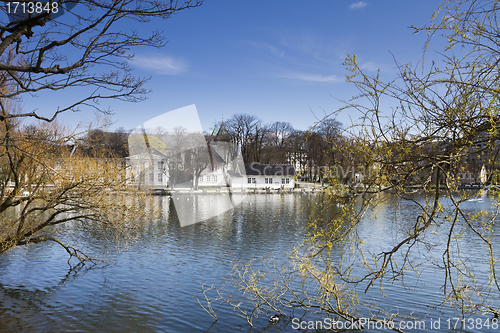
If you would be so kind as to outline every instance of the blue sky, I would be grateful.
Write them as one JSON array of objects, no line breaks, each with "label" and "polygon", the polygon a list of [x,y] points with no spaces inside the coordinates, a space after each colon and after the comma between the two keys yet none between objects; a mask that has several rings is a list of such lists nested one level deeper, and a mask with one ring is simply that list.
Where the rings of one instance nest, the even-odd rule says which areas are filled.
[{"label": "blue sky", "polygon": [[[181,12],[167,20],[155,20],[141,28],[162,29],[169,42],[163,49],[135,49],[134,74],[142,76],[153,76],[147,87],[153,90],[146,101],[137,104],[106,100],[114,114],[111,118],[114,123],[113,128],[123,127],[131,129],[162,113],[195,103],[204,130],[210,131],[215,120],[226,119],[236,113],[246,113],[258,116],[263,122],[288,121],[297,129],[306,129],[326,112],[333,111],[342,104],[336,99],[348,100],[356,92],[351,84],[345,81],[346,72],[342,63],[346,55],[354,53],[365,69],[372,73],[379,69],[384,77],[393,77],[395,70],[393,55],[400,62],[411,62],[415,64],[420,60],[426,36],[413,34],[410,25],[420,26],[428,22],[439,1],[385,1],[381,0],[347,1],[241,0],[235,1],[207,0],[201,7]],[[85,111],[62,116],[65,123],[72,125],[79,121],[92,119],[94,113]],[[23,104],[27,108],[40,104],[40,100],[25,100]],[[346,114],[342,122],[350,122]]]}]

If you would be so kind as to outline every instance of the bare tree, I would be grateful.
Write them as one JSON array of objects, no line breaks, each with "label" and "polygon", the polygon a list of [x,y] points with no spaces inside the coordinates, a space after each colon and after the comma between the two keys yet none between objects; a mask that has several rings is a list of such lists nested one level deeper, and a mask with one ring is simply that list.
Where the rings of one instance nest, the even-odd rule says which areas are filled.
[{"label": "bare tree", "polygon": [[45,241],[55,241],[64,247],[69,254],[83,261],[90,259],[81,250],[63,243],[55,236],[53,228],[69,221],[82,223],[87,229],[91,226],[107,234],[131,237],[133,229],[140,225],[140,215],[150,215],[146,208],[149,203],[149,198],[129,187],[124,168],[112,151],[103,149],[95,150],[82,149],[68,144],[75,139],[74,133],[69,133],[54,122],[23,127],[15,123],[13,119],[6,119],[1,124],[0,161],[2,165],[2,177],[0,181],[0,255],[12,247]]},{"label": "bare tree", "polygon": [[338,164],[342,164],[342,157],[338,154],[339,148],[343,143],[342,130],[342,123],[333,118],[327,118],[318,123],[314,130],[321,135],[325,143],[324,152],[323,152],[326,158],[326,164],[329,165]]},{"label": "bare tree", "polygon": [[291,135],[293,128],[289,123],[285,122],[275,122],[275,123],[268,125],[263,138],[261,150],[261,163],[270,163],[283,164],[287,163],[289,150],[287,145],[289,136]]},{"label": "bare tree", "polygon": [[187,135],[188,136],[189,146],[188,152],[191,160],[189,169],[193,177],[193,186],[194,190],[198,190],[199,180],[200,175],[205,169],[214,167],[213,154],[210,145],[207,145],[205,136],[201,133],[192,132]]},{"label": "bare tree", "polygon": [[[72,142],[81,142],[81,135],[63,130],[55,123],[58,115],[67,111],[77,111],[84,107],[92,108],[100,112],[110,113],[100,102],[105,98],[136,102],[144,99],[146,79],[132,76],[129,63],[133,58],[132,48],[141,46],[162,47],[166,41],[158,30],[145,35],[132,27],[157,19],[167,19],[179,11],[199,6],[204,0],[168,1],[138,1],[126,0],[82,1],[75,6],[76,0],[49,1],[47,6],[37,7],[40,3],[20,0],[19,8],[12,2],[6,0],[0,10],[9,13],[10,22],[0,22],[0,155],[1,167],[0,192],[0,254],[17,245],[52,240],[61,243],[71,255],[83,260],[89,259],[76,249],[62,243],[50,234],[50,229],[70,220],[127,235],[140,211],[147,213],[148,198],[127,185],[129,181],[123,169],[124,163],[109,146],[121,145],[123,135],[111,136],[104,132],[89,132],[87,146],[67,146]],[[15,102],[43,92],[63,92],[73,100],[52,109],[22,111],[17,108]],[[26,128],[22,128],[22,119],[33,118],[47,123]],[[42,8],[28,15],[11,12],[25,8]],[[12,215],[12,209],[21,209]]]},{"label": "bare tree", "polygon": [[[352,159],[353,166],[363,173],[365,186],[362,191],[352,192],[327,189],[330,200],[317,204],[319,211],[334,203],[341,202],[345,205],[333,218],[326,221],[319,216],[311,225],[320,230],[308,247],[306,258],[315,259],[320,266],[331,259],[332,244],[337,244],[345,255],[327,265],[323,272],[333,280],[344,282],[355,292],[359,289],[365,292],[377,285],[399,281],[405,283],[407,278],[430,266],[441,274],[442,302],[456,308],[461,316],[491,312],[498,316],[498,306],[491,303],[500,293],[496,272],[499,255],[493,245],[499,235],[492,229],[500,209],[498,191],[491,189],[492,207],[473,214],[466,210],[467,201],[477,193],[459,191],[461,175],[467,167],[471,158],[479,160],[490,169],[490,181],[498,185],[498,145],[499,141],[498,88],[499,78],[497,68],[500,53],[497,43],[490,38],[500,33],[496,18],[498,10],[496,1],[449,2],[442,5],[434,16],[437,21],[423,29],[433,35],[440,33],[448,38],[449,43],[443,54],[442,65],[431,64],[421,69],[408,64],[398,64],[398,78],[385,83],[379,75],[369,75],[359,65],[355,56],[348,56],[345,63],[350,71],[349,79],[361,93],[331,116],[335,117],[348,109],[351,115],[355,110],[361,116],[345,129],[350,142],[341,152]],[[411,224],[403,226],[396,219],[394,228],[399,228],[392,245],[378,253],[370,253],[370,262],[357,232],[360,222],[367,212],[393,196],[411,203],[418,209]],[[469,231],[484,247],[490,274],[480,283],[474,271],[476,263],[461,258],[462,235]],[[428,240],[433,232],[442,235],[445,243],[432,243]],[[398,106],[392,109],[384,106],[384,101],[391,101]],[[481,283],[489,284],[491,288],[481,288]],[[420,261],[416,260],[415,251],[419,251]],[[310,265],[312,261],[304,260],[303,265]],[[415,197],[416,192],[422,196],[421,201]],[[351,273],[357,267],[356,278]],[[462,51],[462,46],[467,46],[467,51]],[[357,196],[357,200],[345,200]],[[358,273],[361,266],[364,274]],[[326,284],[323,292],[328,292]]]},{"label": "bare tree", "polygon": [[298,130],[294,130],[291,134],[288,140],[288,144],[290,152],[289,153],[289,162],[297,166],[298,168],[298,173],[302,173],[301,170],[304,170],[307,164],[306,152],[305,150],[306,136],[306,132]]},{"label": "bare tree", "polygon": [[[73,91],[75,99],[68,104],[59,106],[57,110],[36,111],[32,110],[14,114],[4,114],[4,118],[29,116],[48,121],[54,120],[57,115],[68,110],[76,111],[83,106],[88,106],[103,112],[109,112],[98,104],[100,99],[116,99],[128,101],[141,101],[146,91],[143,86],[146,79],[132,77],[128,61],[133,60],[132,48],[140,46],[162,47],[166,42],[159,31],[153,31],[148,35],[143,35],[133,28],[134,24],[141,24],[154,19],[166,19],[179,11],[199,6],[204,0],[168,1],[139,1],[125,0],[83,1],[69,9],[76,1],[59,0],[52,2],[50,8],[34,15],[19,15],[11,23],[3,22],[0,26],[0,82],[11,89],[1,91],[0,100],[17,98],[45,91]],[[12,7],[2,6],[1,11],[15,10]],[[32,2],[20,1],[22,5],[28,5]],[[81,93],[83,87],[91,89]],[[64,16],[56,17],[64,11]]]},{"label": "bare tree", "polygon": [[224,123],[235,144],[241,147],[243,159],[246,163],[257,161],[259,161],[255,159],[258,155],[258,149],[257,144],[262,141],[263,130],[261,128],[261,123],[256,116],[245,114],[237,114]]},{"label": "bare tree", "polygon": [[[345,144],[338,146],[339,152],[364,175],[364,188],[329,187],[315,200],[313,213],[308,227],[310,234],[303,247],[292,254],[294,273],[300,276],[302,283],[308,283],[320,298],[298,291],[287,298],[288,289],[282,292],[274,287],[283,285],[261,279],[246,266],[235,268],[237,283],[254,304],[243,310],[243,315],[250,319],[261,310],[287,312],[299,304],[304,311],[316,311],[339,318],[356,313],[357,295],[379,288],[387,303],[393,300],[382,291],[387,284],[405,285],[409,279],[418,280],[424,270],[432,270],[432,278],[438,283],[426,285],[426,293],[442,296],[436,310],[448,307],[455,309],[457,317],[486,316],[482,319],[498,321],[500,288],[498,277],[498,216],[500,212],[499,173],[500,116],[498,111],[500,86],[498,67],[500,60],[498,13],[498,1],[445,1],[433,15],[432,23],[417,30],[429,33],[429,41],[436,35],[443,35],[449,43],[437,56],[439,61],[420,66],[396,63],[398,71],[396,78],[385,82],[379,73],[372,75],[363,70],[354,55],[347,56],[345,63],[349,71],[348,78],[360,92],[343,106],[331,114],[332,120],[344,112],[360,115],[344,129]],[[382,248],[375,251],[365,245],[367,239],[361,237],[361,222],[388,200],[408,203],[414,209],[411,216],[398,214],[397,207],[389,220],[392,236]],[[460,190],[462,176],[474,159],[490,170],[488,181],[492,186],[488,190],[491,206],[471,210],[467,202],[479,193]],[[371,320],[394,319],[393,314],[385,314],[372,303]],[[463,256],[463,248],[472,246],[483,260],[474,260]],[[241,301],[219,294],[219,298],[241,311]],[[354,295],[348,308],[335,301],[345,294]],[[326,212],[338,204],[343,206],[335,210],[331,217],[325,218]],[[287,276],[278,276],[278,281],[286,281]]]}]

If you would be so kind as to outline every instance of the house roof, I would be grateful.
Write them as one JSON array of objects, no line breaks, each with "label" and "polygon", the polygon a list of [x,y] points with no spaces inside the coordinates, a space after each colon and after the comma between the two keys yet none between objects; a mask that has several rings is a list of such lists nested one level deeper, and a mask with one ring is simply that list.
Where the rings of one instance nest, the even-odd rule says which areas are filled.
[{"label": "house roof", "polygon": [[222,136],[229,135],[228,131],[227,131],[223,122],[222,122],[217,134],[217,136]]},{"label": "house roof", "polygon": [[209,146],[208,147],[208,152],[210,159],[211,164],[225,164],[226,162],[224,160],[213,147]]},{"label": "house roof", "polygon": [[214,125],[214,127],[213,131],[211,135],[213,136],[217,136],[218,132],[217,125]]},{"label": "house roof", "polygon": [[218,141],[230,141],[231,138],[223,122],[222,122],[219,128],[215,127],[213,132],[212,133],[212,137],[213,141],[217,142]]},{"label": "house roof", "polygon": [[265,176],[295,176],[296,174],[295,169],[293,165],[279,164],[264,164],[253,163],[249,164],[245,164],[246,175]]},{"label": "house roof", "polygon": [[161,152],[154,148],[150,148],[152,149],[150,151],[152,155],[158,155],[164,158],[168,157],[167,156]]}]

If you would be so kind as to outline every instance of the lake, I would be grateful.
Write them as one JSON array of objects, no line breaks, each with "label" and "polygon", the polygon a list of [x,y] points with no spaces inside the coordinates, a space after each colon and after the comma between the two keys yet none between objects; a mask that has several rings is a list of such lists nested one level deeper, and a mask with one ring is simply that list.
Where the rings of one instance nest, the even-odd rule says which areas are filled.
[{"label": "lake", "polygon": [[[315,195],[295,193],[286,195],[268,194],[248,195],[240,205],[217,216],[196,224],[181,227],[171,197],[155,197],[162,209],[161,216],[145,225],[137,241],[107,248],[83,232],[78,225],[67,225],[59,231],[67,244],[76,245],[92,256],[104,259],[106,263],[69,271],[67,252],[58,245],[49,243],[20,247],[0,256],[0,332],[248,332],[250,328],[244,319],[236,315],[230,306],[222,306],[217,311],[218,319],[215,325],[213,318],[200,307],[197,298],[203,299],[202,286],[218,285],[231,271],[231,261],[246,262],[252,259],[274,260],[278,265],[287,265],[286,253],[302,242],[305,236],[304,227],[311,209],[308,204]],[[408,276],[408,282],[415,284],[407,292],[397,284],[386,286],[387,299],[381,298],[377,288],[366,296],[380,299],[380,304],[390,311],[405,313],[415,310],[418,316],[427,316],[425,320],[441,318],[441,331],[447,331],[443,320],[454,315],[452,310],[445,307],[437,310],[430,309],[427,305],[439,303],[439,276],[431,268],[419,278]],[[366,217],[362,224],[361,237],[366,240],[366,248],[374,252],[384,250],[397,235],[403,221],[411,222],[415,217],[415,207],[405,202],[388,202],[380,207],[375,215]],[[464,256],[477,262],[477,275],[488,274],[479,245],[475,249],[472,235],[464,235]],[[290,320],[282,320],[277,325],[270,324],[263,314],[253,331],[280,332],[293,330]],[[471,211],[489,207],[489,198],[483,198],[468,204]],[[220,194],[205,194],[204,200],[219,200]]]}]

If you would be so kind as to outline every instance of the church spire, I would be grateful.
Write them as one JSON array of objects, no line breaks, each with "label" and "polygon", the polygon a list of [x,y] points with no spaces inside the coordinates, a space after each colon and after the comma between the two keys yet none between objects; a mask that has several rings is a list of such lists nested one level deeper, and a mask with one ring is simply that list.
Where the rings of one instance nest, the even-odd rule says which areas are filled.
[{"label": "church spire", "polygon": [[229,141],[230,139],[229,133],[225,127],[224,122],[222,121],[217,134],[216,139],[218,141]]},{"label": "church spire", "polygon": [[216,121],[214,121],[214,127],[213,131],[211,135],[213,136],[217,136],[219,131],[218,132],[217,125]]}]

